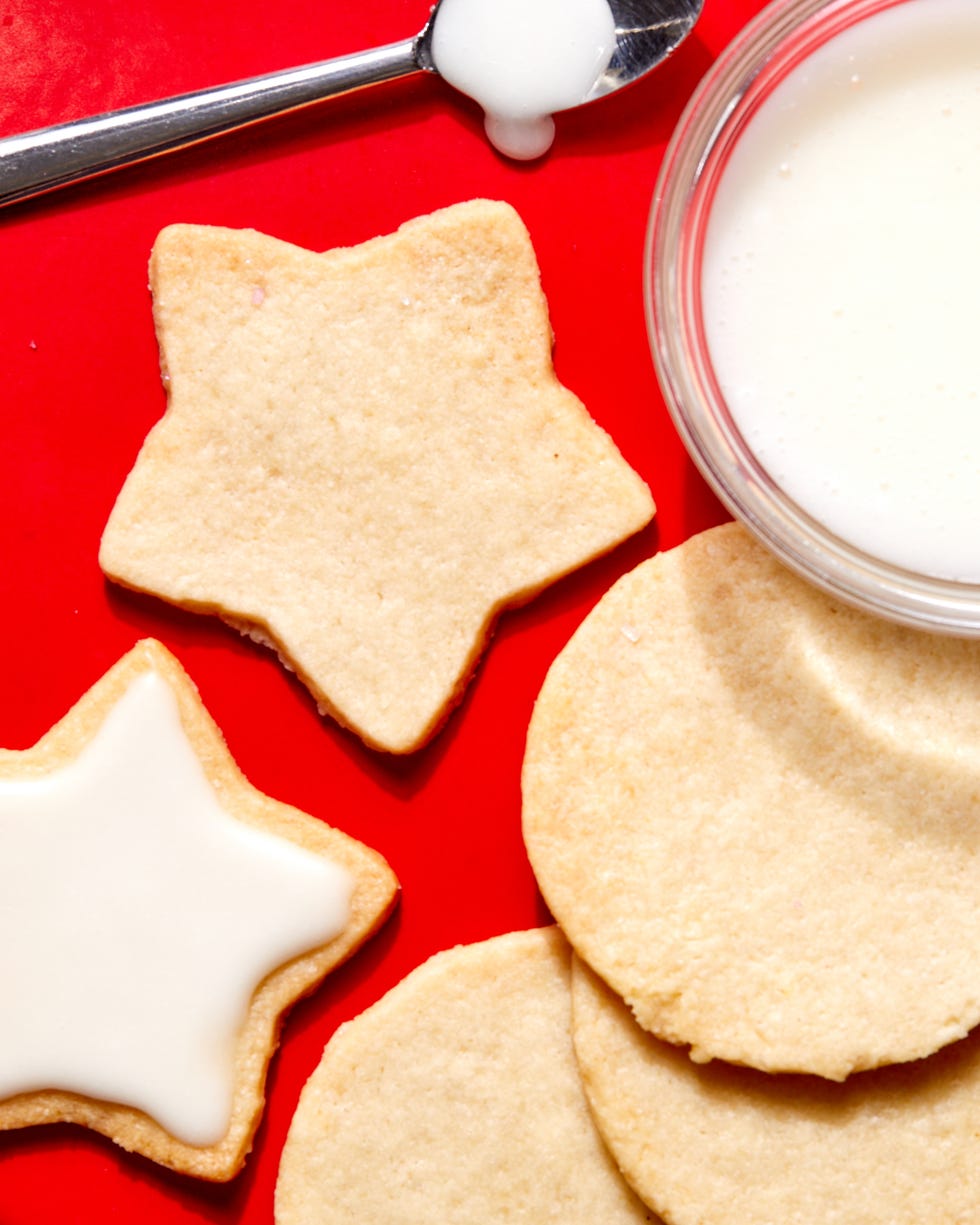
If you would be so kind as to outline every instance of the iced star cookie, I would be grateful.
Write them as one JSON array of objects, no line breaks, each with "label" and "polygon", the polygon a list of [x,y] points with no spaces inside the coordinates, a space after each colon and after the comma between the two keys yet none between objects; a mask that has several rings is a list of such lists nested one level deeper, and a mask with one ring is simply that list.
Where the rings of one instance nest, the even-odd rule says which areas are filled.
[{"label": "iced star cookie", "polygon": [[159,234],[150,265],[154,314],[169,398],[166,414],[148,436],[116,502],[103,537],[99,561],[108,577],[186,608],[218,614],[276,649],[327,712],[374,747],[400,754],[415,750],[432,737],[459,696],[499,614],[642,528],[654,514],[650,493],[576,397],[556,380],[551,358],[552,335],[533,248],[518,215],[506,204],[474,200],[421,218],[358,247],[314,253],[254,232],[178,224]]},{"label": "iced star cookie", "polygon": [[605,595],[552,666],[532,714],[523,773],[524,834],[530,858],[546,901],[580,956],[629,1004],[641,1025],[702,1059],[720,1058],[770,1071],[808,1072],[838,1080],[861,1068],[924,1056],[965,1034],[980,1018],[980,643],[912,632],[837,604],[785,570],[740,527],[727,524],[641,565]]},{"label": "iced star cookie", "polygon": [[398,883],[380,855],[338,831],[255,790],[240,773],[186,673],[160,644],[146,639],[119,662],[30,750],[0,752],[0,972],[6,1001],[0,1012],[0,1130],[58,1121],[79,1122],[164,1165],[209,1180],[227,1180],[241,1167],[262,1112],[265,1075],[285,1011],[360,945],[382,922],[394,903]]},{"label": "iced star cookie", "polygon": [[657,1220],[628,1190],[597,1134],[588,1111],[570,1041],[569,947],[555,928],[513,934],[439,954],[413,972],[378,1003],[335,1033],[303,1092],[283,1151],[275,1202],[275,1225],[352,1225],[377,1221],[391,1225],[485,1225],[489,1222],[636,1225]]},{"label": "iced star cookie", "polygon": [[573,972],[573,1033],[583,1079],[596,1122],[620,1168],[638,1193],[673,1225],[953,1225],[967,1225],[980,1219],[980,1143],[976,1123],[980,1106],[980,1032],[923,1060],[857,1074],[842,1084],[807,1076],[775,1076],[718,1062],[702,1066],[640,1028],[624,1004],[579,961]]}]

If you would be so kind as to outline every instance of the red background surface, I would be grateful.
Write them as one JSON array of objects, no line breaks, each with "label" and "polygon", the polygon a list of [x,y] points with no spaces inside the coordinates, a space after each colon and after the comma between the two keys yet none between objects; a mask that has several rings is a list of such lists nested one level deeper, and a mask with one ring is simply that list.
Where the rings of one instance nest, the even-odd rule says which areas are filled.
[{"label": "red background surface", "polygon": [[[709,0],[696,32],[651,79],[583,111],[559,116],[557,146],[543,162],[522,166],[502,160],[485,142],[479,111],[436,78],[419,76],[336,101],[0,213],[0,745],[27,748],[141,636],[157,636],[182,660],[252,783],[377,847],[403,883],[401,907],[379,936],[289,1017],[267,1086],[268,1106],[246,1170],[227,1186],[211,1186],[168,1173],[82,1129],[60,1126],[0,1135],[0,1225],[43,1225],[47,1222],[271,1225],[278,1158],[299,1092],[336,1025],[357,1014],[438,949],[548,922],[521,841],[519,776],[527,721],[547,667],[579,622],[613,581],[645,557],[727,517],[695,473],[670,425],[648,351],[642,309],[642,252],[652,192],[666,142],[690,93],[717,53],[760,6],[758,0]],[[164,409],[146,281],[146,261],[159,228],[176,221],[251,227],[319,251],[389,232],[409,217],[477,195],[512,202],[531,230],[551,308],[557,370],[650,484],[658,504],[657,522],[632,541],[503,619],[461,707],[431,747],[406,761],[380,757],[317,715],[307,694],[267,653],[218,623],[112,588],[97,568],[98,543],[108,512],[145,434]],[[307,5],[298,0],[0,0],[0,135],[410,37],[427,18],[427,0]]]}]

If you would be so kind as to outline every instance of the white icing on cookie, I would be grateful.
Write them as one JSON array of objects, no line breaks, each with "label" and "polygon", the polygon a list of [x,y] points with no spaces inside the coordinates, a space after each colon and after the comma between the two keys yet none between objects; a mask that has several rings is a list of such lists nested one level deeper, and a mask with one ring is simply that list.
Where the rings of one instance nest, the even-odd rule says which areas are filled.
[{"label": "white icing on cookie", "polygon": [[255,989],[268,972],[340,934],[348,920],[352,882],[348,872],[288,841],[248,826],[227,813],[184,732],[175,695],[161,675],[149,670],[135,679],[75,761],[41,777],[0,780],[0,979],[5,993],[0,1015],[0,1096],[57,1088],[143,1110],[177,1138],[194,1145],[214,1144],[230,1123],[236,1040]]}]

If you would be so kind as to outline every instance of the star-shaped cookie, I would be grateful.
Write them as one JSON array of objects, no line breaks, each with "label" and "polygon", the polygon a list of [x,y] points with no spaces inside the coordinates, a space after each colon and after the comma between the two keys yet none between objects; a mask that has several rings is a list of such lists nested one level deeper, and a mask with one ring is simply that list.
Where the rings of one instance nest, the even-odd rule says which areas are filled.
[{"label": "star-shaped cookie", "polygon": [[0,1129],[64,1120],[85,1124],[162,1164],[210,1180],[226,1180],[240,1168],[261,1115],[265,1075],[285,1010],[374,932],[393,905],[398,885],[383,858],[342,833],[255,790],[240,773],[185,672],[158,642],[138,643],[32,750],[0,752],[0,976],[5,988],[0,1014]]},{"label": "star-shaped cookie", "polygon": [[649,491],[576,397],[556,380],[551,358],[552,335],[535,256],[526,230],[512,207],[473,200],[407,223],[397,232],[352,248],[314,253],[251,231],[180,225],[162,231],[150,262],[154,312],[169,400],[165,415],[148,436],[105,528],[99,560],[108,577],[184,607],[217,614],[272,645],[310,688],[321,708],[375,747],[395,753],[415,751],[437,731],[465,685],[498,614],[642,528],[655,512]]}]

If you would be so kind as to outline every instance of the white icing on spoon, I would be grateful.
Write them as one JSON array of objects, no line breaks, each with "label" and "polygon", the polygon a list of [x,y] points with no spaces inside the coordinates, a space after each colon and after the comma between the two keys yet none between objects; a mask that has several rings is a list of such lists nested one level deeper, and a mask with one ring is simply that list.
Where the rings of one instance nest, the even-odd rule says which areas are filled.
[{"label": "white icing on spoon", "polygon": [[553,113],[582,104],[608,65],[616,44],[616,25],[607,0],[441,0],[432,33],[432,59],[441,77],[484,107],[488,138],[501,153],[521,161],[543,156],[554,139]]}]

